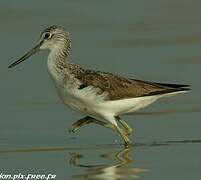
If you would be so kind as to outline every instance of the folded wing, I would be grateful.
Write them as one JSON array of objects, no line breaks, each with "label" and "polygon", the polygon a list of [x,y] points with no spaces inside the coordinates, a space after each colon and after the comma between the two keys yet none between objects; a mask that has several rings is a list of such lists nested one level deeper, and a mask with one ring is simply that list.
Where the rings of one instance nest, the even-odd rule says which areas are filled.
[{"label": "folded wing", "polygon": [[109,73],[97,71],[85,70],[75,77],[78,78],[81,83],[80,89],[82,89],[88,86],[92,86],[101,90],[101,92],[107,92],[107,98],[110,100],[116,100],[130,98],[134,98],[139,97],[156,95],[170,93],[180,91],[185,91],[189,90],[188,85],[170,84],[159,83],[153,82],[144,81],[133,79],[127,79],[123,77]]}]

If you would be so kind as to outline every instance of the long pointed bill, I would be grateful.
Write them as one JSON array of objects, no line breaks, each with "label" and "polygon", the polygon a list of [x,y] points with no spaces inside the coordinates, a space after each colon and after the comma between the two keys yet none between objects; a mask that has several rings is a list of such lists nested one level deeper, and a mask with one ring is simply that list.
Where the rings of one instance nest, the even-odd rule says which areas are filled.
[{"label": "long pointed bill", "polygon": [[28,52],[18,60],[13,63],[7,67],[10,68],[11,68],[19,64],[27,59],[34,54],[40,50],[40,47],[42,43],[41,41],[40,43]]}]

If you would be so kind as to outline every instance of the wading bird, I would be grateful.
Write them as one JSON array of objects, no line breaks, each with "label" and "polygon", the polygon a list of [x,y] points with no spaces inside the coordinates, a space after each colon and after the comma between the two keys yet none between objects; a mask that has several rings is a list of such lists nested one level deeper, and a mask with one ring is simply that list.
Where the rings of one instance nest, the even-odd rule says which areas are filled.
[{"label": "wading bird", "polygon": [[11,64],[8,68],[13,67],[22,62],[40,50],[49,50],[49,53],[47,63],[49,73],[55,85],[59,95],[64,104],[77,111],[86,114],[86,117],[75,122],[70,130],[71,132],[75,132],[83,125],[91,123],[95,123],[105,127],[110,128],[118,133],[123,138],[125,146],[128,146],[132,144],[129,137],[132,133],[132,129],[125,121],[120,118],[121,115],[130,114],[149,105],[162,97],[166,97],[185,92],[189,90],[188,85],[168,84],[144,81],[133,79],[128,79],[118,75],[115,75],[111,73],[85,69],[78,65],[69,62],[69,56],[71,45],[69,34],[62,27],[54,26],[50,26],[41,33],[39,43],[31,50],[18,60]]}]

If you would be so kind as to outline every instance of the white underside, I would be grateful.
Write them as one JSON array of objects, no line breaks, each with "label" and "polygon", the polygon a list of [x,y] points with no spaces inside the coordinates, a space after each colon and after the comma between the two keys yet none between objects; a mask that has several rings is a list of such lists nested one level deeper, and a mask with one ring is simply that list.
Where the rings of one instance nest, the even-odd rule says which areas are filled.
[{"label": "white underside", "polygon": [[66,88],[62,90],[60,88],[59,92],[60,96],[64,103],[70,107],[75,110],[93,117],[98,119],[108,121],[114,124],[116,124],[115,118],[113,117],[117,116],[121,116],[120,115],[132,113],[151,104],[157,100],[162,97],[166,97],[174,95],[185,92],[186,91],[183,91],[171,93],[159,95],[141,97],[110,101],[104,100],[104,94],[102,95],[97,95],[96,93],[96,89],[89,86],[89,87],[82,89],[83,90],[74,89],[68,90],[70,89]]}]

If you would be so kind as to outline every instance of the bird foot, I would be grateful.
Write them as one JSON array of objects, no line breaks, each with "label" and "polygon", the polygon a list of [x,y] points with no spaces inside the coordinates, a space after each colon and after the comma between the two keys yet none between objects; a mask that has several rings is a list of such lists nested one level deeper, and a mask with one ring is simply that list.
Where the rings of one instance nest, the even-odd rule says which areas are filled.
[{"label": "bird foot", "polygon": [[133,132],[133,129],[131,128],[127,129],[124,131],[124,132],[126,136],[130,136]]},{"label": "bird foot", "polygon": [[68,129],[68,132],[71,133],[76,133],[80,128],[80,127],[73,125],[72,124],[71,128]]}]

